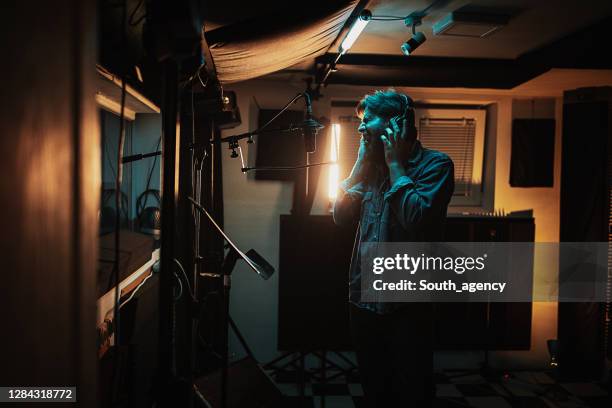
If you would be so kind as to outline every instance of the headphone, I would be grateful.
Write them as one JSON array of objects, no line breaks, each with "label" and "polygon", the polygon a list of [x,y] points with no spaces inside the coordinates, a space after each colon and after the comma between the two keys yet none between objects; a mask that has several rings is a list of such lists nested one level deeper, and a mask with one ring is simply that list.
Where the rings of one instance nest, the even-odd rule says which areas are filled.
[{"label": "headphone", "polygon": [[[397,126],[401,126],[401,121],[404,120],[408,120],[408,112],[413,110],[408,97],[404,94],[399,94],[401,97],[403,101],[403,109],[401,114],[394,116],[391,120],[395,119],[395,122],[399,125]],[[416,132],[416,128],[414,122],[414,115],[413,113],[413,118],[411,126],[410,125],[411,129],[415,134]]]},{"label": "headphone", "polygon": [[398,115],[398,120],[401,119],[406,119],[406,116],[408,112],[409,107],[409,103],[408,98],[405,94],[400,94],[404,102],[404,106],[403,111],[401,115]]},{"label": "headphone", "polygon": [[[100,231],[100,236],[111,232],[115,229],[115,225],[117,213],[115,206],[114,200],[116,193],[116,189],[103,189],[101,196],[101,208],[99,213]],[[129,225],[129,218],[128,209],[129,207],[127,195],[122,191],[120,191],[121,208],[120,217],[120,224],[123,229]]]},{"label": "headphone", "polygon": [[[160,235],[161,231],[161,202],[160,191],[156,189],[148,189],[142,193],[137,199],[136,206],[138,225],[140,232],[147,234],[152,235],[157,239]],[[156,205],[151,206],[147,206],[148,196],[153,197],[153,200],[156,201]]]}]

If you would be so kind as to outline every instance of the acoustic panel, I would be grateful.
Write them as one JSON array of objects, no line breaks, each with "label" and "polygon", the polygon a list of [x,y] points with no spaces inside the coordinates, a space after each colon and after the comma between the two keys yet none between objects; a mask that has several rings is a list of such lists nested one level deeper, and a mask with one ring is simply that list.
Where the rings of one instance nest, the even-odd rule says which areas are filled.
[{"label": "acoustic panel", "polygon": [[510,183],[511,187],[553,187],[554,160],[555,119],[514,119],[512,129],[512,141]]}]

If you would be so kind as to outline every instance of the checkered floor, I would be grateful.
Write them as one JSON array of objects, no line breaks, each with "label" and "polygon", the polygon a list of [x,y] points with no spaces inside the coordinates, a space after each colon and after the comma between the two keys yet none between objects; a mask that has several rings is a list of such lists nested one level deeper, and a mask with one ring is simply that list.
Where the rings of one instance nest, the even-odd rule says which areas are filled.
[{"label": "checkered floor", "polygon": [[[436,375],[437,396],[434,407],[439,408],[463,407],[484,408],[510,408],[514,407],[527,408],[580,408],[584,407],[595,408],[612,407],[610,396],[604,385],[595,383],[557,383],[545,372],[512,372],[504,376],[489,375],[487,379],[484,375],[455,371],[446,371]],[[293,373],[277,373],[273,377],[284,396],[282,408],[365,408],[362,389],[357,378],[350,378],[348,382],[345,377],[335,380],[328,384],[305,382],[304,397],[300,397],[300,392]]]}]

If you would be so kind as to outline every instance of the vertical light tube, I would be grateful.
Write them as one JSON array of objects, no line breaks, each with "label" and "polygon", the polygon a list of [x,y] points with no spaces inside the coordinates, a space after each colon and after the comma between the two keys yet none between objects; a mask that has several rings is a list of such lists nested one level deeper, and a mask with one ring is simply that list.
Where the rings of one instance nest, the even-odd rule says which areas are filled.
[{"label": "vertical light tube", "polygon": [[350,49],[372,17],[372,15],[370,11],[366,9],[361,12],[359,16],[356,20],[351,27],[349,31],[343,40],[339,48],[340,54],[344,54]]},{"label": "vertical light tube", "polygon": [[339,157],[340,129],[341,129],[339,124],[332,124],[332,130],[330,152],[330,161],[336,163],[329,166],[329,178],[328,193],[330,201],[334,201],[337,196],[337,191],[339,183],[339,167],[338,163]]}]

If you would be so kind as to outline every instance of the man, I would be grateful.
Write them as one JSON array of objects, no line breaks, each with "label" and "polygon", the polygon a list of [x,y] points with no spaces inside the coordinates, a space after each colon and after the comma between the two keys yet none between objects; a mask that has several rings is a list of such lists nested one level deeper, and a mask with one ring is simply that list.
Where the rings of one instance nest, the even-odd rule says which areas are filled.
[{"label": "man", "polygon": [[341,183],[340,191],[334,206],[334,220],[338,225],[359,222],[351,263],[349,289],[351,333],[356,351],[362,385],[367,406],[373,408],[427,407],[431,405],[434,397],[431,305],[427,303],[366,303],[361,301],[361,279],[360,244],[368,242],[430,242],[443,240],[444,224],[448,205],[454,189],[454,174],[452,161],[446,154],[424,148],[417,139],[412,100],[407,96],[390,89],[366,95],[357,106],[357,113],[361,120],[358,130],[362,135],[357,159],[348,178]]}]

